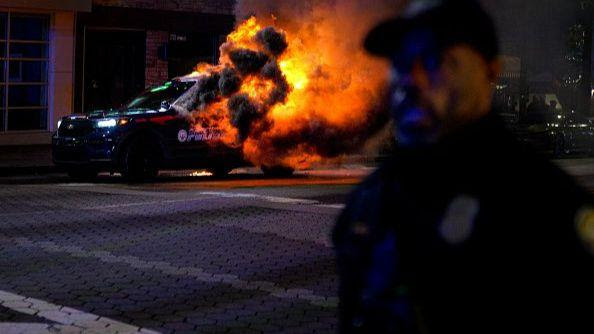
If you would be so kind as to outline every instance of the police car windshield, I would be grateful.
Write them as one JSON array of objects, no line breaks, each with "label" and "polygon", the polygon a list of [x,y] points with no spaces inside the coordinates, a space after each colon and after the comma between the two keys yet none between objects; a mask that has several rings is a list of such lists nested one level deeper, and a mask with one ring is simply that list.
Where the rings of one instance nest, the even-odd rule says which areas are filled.
[{"label": "police car windshield", "polygon": [[164,102],[171,104],[194,85],[194,82],[188,82],[172,81],[164,84],[164,85],[150,89],[133,99],[130,103],[126,105],[126,109],[142,109],[159,110]]}]

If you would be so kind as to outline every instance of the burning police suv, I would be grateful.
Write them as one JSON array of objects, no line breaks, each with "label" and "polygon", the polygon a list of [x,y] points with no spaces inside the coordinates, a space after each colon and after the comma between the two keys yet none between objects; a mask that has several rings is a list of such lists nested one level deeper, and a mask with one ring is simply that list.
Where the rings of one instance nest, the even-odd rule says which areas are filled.
[{"label": "burning police suv", "polygon": [[65,168],[70,176],[79,179],[89,179],[95,177],[100,171],[119,172],[128,180],[139,181],[156,176],[159,169],[205,168],[210,170],[216,175],[225,175],[234,168],[247,165],[242,156],[240,149],[228,147],[218,140],[223,134],[220,130],[212,128],[195,131],[187,119],[179,114],[175,107],[197,83],[195,78],[188,77],[176,79],[142,93],[121,109],[93,112],[87,115],[73,115],[62,118],[58,124],[58,129],[53,137],[53,160],[56,165]]}]

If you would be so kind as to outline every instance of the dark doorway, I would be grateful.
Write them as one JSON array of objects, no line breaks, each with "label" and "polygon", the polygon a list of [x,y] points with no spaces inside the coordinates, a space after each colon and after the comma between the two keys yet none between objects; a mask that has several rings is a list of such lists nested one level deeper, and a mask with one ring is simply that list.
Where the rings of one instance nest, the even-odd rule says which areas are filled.
[{"label": "dark doorway", "polygon": [[171,33],[168,48],[168,71],[170,77],[182,76],[191,73],[196,65],[200,63],[216,63],[218,60],[218,35],[214,36],[210,34],[199,34],[195,33],[187,34],[181,34]]},{"label": "dark doorway", "polygon": [[135,95],[144,90],[145,80],[146,33],[142,31],[129,31],[121,30],[117,31],[95,30],[87,29],[85,36],[84,69],[84,112],[119,107]]}]

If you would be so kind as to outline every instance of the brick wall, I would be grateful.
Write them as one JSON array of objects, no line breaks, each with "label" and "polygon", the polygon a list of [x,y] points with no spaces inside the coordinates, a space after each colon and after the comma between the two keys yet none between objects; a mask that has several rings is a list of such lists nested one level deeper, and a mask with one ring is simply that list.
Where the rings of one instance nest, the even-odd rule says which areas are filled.
[{"label": "brick wall", "polygon": [[235,3],[236,0],[93,0],[93,4],[107,6],[128,7],[163,10],[184,11],[218,14],[233,14]]},{"label": "brick wall", "polygon": [[159,59],[158,50],[160,46],[168,42],[169,36],[169,32],[159,31],[153,31],[149,30],[147,33],[146,56],[145,85],[148,89],[148,87],[160,84],[168,79],[168,62]]},{"label": "brick wall", "polygon": [[[92,0],[95,6],[123,7],[171,11],[178,11],[211,14],[218,14],[233,15],[236,0]],[[147,30],[146,53],[145,87],[150,87],[161,83],[169,78],[168,67],[168,62],[159,59],[158,51],[159,47],[167,43],[169,39],[169,32],[165,31]]]}]

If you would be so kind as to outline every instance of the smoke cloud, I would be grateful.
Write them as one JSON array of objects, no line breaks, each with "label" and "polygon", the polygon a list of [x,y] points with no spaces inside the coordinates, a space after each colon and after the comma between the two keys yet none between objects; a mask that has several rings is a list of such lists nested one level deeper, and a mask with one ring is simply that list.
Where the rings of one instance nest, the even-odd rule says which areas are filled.
[{"label": "smoke cloud", "polygon": [[234,50],[230,52],[229,56],[238,71],[243,75],[250,74],[257,72],[268,62],[268,56],[262,52],[258,52],[246,49],[240,49],[238,50]]},{"label": "smoke cloud", "polygon": [[[380,0],[371,2],[364,0],[343,1],[339,0],[239,0],[236,9],[239,33],[231,35],[221,49],[221,65],[208,67],[200,73],[198,88],[187,93],[182,109],[195,110],[190,113],[197,125],[222,127],[234,135],[226,143],[242,147],[245,157],[258,166],[286,166],[301,168],[358,150],[371,135],[384,127],[389,118],[385,112],[385,89],[386,66],[382,61],[372,58],[363,51],[362,44],[365,35],[376,23],[398,11],[404,1]],[[245,21],[253,16],[257,21]]]},{"label": "smoke cloud", "polygon": [[221,76],[219,82],[219,89],[224,97],[230,96],[238,91],[239,91],[241,83],[241,79],[238,74],[234,69],[229,67],[225,67],[221,73]]},{"label": "smoke cloud", "polygon": [[229,101],[228,105],[231,115],[232,120],[231,121],[232,125],[236,127],[239,131],[239,139],[243,141],[246,139],[255,120],[259,118],[258,106],[245,94],[234,95]]},{"label": "smoke cloud", "polygon": [[282,32],[278,31],[272,27],[268,27],[257,33],[256,38],[259,43],[263,45],[266,50],[274,56],[278,56],[282,54],[286,50],[288,46],[286,39],[286,35]]},{"label": "smoke cloud", "polygon": [[[282,135],[271,138],[261,147],[266,147],[266,151],[255,160],[267,161],[269,156],[278,156],[278,152],[288,152],[297,147],[304,148],[311,153],[330,158],[358,150],[367,139],[383,128],[390,119],[385,111],[385,92],[377,77],[381,77],[381,73],[367,73],[362,65],[370,62],[369,57],[362,48],[364,37],[375,24],[397,13],[404,5],[406,1],[384,0],[369,1],[365,0],[239,0],[236,9],[238,23],[253,15],[266,24],[281,27],[293,35],[300,36],[303,52],[310,50],[323,50],[326,61],[315,68],[311,84],[311,92],[302,98],[311,100],[313,109],[322,105],[316,95],[323,99],[330,95],[340,96],[341,91],[357,90],[355,94],[366,95],[358,115],[363,114],[362,118],[352,115],[355,121],[345,126],[337,126],[323,117],[310,119]],[[285,38],[276,37],[271,27],[259,33],[257,37],[260,42],[274,47],[267,47],[267,51],[276,56],[276,45],[283,46]],[[268,63],[262,71],[262,75],[277,78],[282,76],[281,70]],[[332,102],[330,98],[325,107],[330,109],[342,107],[339,102]],[[354,86],[363,86],[358,91]],[[333,113],[333,109],[325,112]],[[281,93],[287,90],[281,89]]]}]

